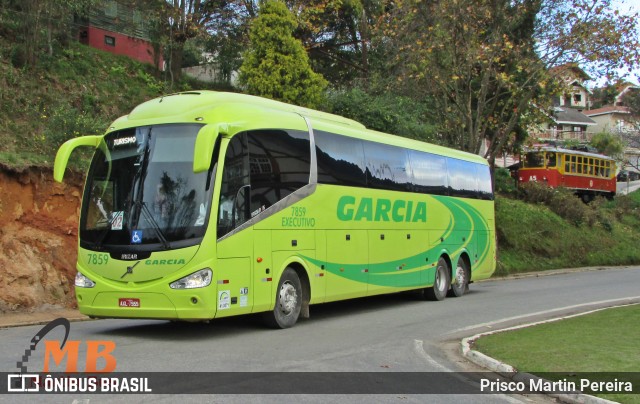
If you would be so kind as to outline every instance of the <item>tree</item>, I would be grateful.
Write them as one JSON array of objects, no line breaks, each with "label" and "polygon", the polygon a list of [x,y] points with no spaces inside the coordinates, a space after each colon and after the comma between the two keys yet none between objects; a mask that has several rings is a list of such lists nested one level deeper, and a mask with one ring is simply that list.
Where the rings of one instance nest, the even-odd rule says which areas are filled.
[{"label": "tree", "polygon": [[27,0],[7,0],[3,7],[15,24],[17,37],[12,57],[12,62],[19,67],[24,66],[36,66],[40,55],[45,54],[53,56],[55,43],[65,45],[71,36],[74,17],[81,17],[87,14],[91,8],[96,4],[96,0],[69,0],[49,1]]},{"label": "tree", "polygon": [[640,148],[640,87],[639,87],[627,92],[622,98],[622,104],[628,108],[630,113],[630,117],[629,121],[632,126],[633,130],[630,132],[634,132],[637,140],[637,144],[634,147]]},{"label": "tree", "polygon": [[184,48],[187,40],[206,34],[212,23],[228,16],[230,12],[230,6],[233,2],[221,0],[161,0],[162,4],[157,17],[169,48],[168,53],[169,69],[172,81],[180,78]]},{"label": "tree", "polygon": [[250,32],[250,46],[244,57],[244,61],[240,69],[240,81],[249,93],[309,107],[316,107],[322,99],[327,82],[321,75],[314,73],[309,64],[309,58],[300,41],[293,37],[293,32],[297,25],[295,19],[284,3],[277,1],[270,1],[262,4],[259,15],[253,22]]},{"label": "tree", "polygon": [[602,132],[594,135],[589,143],[594,147],[601,153],[614,158],[621,160],[623,155],[624,147],[619,137],[618,137],[611,133],[607,132]]},{"label": "tree", "polygon": [[357,78],[368,76],[369,68],[370,27],[383,12],[382,1],[376,0],[288,0],[286,4],[296,17],[298,25],[293,35],[302,41],[303,45],[308,49],[313,66],[334,84],[345,84]]},{"label": "tree", "polygon": [[615,99],[618,93],[616,85],[611,83],[608,83],[602,87],[596,88],[593,90],[593,94],[591,98],[593,102],[591,109],[595,109],[603,107],[608,105],[612,105],[615,103]]},{"label": "tree", "polygon": [[563,2],[548,0],[445,0],[430,2],[410,0],[396,2],[378,31],[378,43],[385,48],[391,62],[382,73],[394,79],[386,82],[386,86],[417,98],[431,98],[436,105],[432,115],[444,144],[475,153],[482,152],[493,165],[496,156],[523,133],[527,123],[537,114],[536,110],[547,106],[552,94],[561,91],[562,81],[554,80],[552,68],[568,63],[591,63],[590,72],[611,73],[623,64],[637,65],[640,60],[635,19],[614,13],[609,0],[574,0]]}]

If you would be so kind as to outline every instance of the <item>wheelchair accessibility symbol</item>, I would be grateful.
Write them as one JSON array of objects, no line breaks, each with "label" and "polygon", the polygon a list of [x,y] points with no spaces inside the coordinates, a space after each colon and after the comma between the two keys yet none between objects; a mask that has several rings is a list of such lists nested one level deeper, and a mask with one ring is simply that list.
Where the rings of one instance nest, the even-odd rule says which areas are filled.
[{"label": "wheelchair accessibility symbol", "polygon": [[131,243],[134,244],[140,244],[142,241],[142,234],[143,236],[142,230],[133,230],[131,237]]}]

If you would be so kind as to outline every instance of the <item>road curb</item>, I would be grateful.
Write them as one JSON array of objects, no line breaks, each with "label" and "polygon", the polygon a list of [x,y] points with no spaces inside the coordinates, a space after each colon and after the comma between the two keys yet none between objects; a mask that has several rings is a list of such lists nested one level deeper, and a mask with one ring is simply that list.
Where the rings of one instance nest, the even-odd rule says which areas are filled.
[{"label": "road curb", "polygon": [[53,310],[48,310],[33,312],[11,313],[4,313],[0,318],[0,328],[8,328],[46,324],[57,318],[63,317],[72,322],[85,321],[92,320],[92,319],[78,312],[78,310],[68,309],[57,309]]},{"label": "road curb", "polygon": [[[482,337],[503,332],[512,331],[537,325],[549,323],[580,316],[612,308],[640,304],[640,302],[630,302],[632,303],[619,304],[591,310],[581,313],[558,317],[546,320],[534,322],[476,334],[462,339],[461,344],[462,355],[467,359],[477,365],[514,381],[527,383],[531,380],[540,380],[541,378],[529,373],[524,372],[520,372],[512,366],[473,349],[474,342]],[[567,393],[552,393],[540,392],[540,394],[544,394],[555,398],[561,402],[573,404],[615,404],[616,402],[579,392]]]}]

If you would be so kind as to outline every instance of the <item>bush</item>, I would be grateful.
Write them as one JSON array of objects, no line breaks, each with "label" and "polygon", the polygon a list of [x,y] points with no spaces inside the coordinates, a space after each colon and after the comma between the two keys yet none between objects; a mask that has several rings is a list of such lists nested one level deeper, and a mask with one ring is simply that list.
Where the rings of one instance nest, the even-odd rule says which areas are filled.
[{"label": "bush", "polygon": [[[600,208],[603,203],[597,203],[592,206],[584,204],[575,194],[574,192],[565,188],[552,188],[544,184],[535,182],[522,183],[519,190],[519,198],[526,202],[546,205],[555,213],[576,226],[585,225],[592,226],[599,222],[602,224],[604,217],[600,217],[598,212],[604,210]],[[608,222],[608,227],[611,227],[610,222]]]},{"label": "bush", "polygon": [[354,88],[344,91],[331,92],[328,96],[326,109],[330,112],[358,121],[370,129],[428,142],[435,142],[436,128],[430,123],[425,121],[427,106],[408,98],[392,94],[372,95],[358,88]]},{"label": "bush", "polygon": [[42,114],[42,119],[46,121],[44,133],[37,138],[39,145],[44,153],[50,150],[56,150],[65,141],[75,137],[87,135],[94,135],[102,133],[109,123],[99,116],[85,111],[81,111],[68,105],[62,104],[48,114],[45,109]]},{"label": "bush", "polygon": [[508,195],[515,195],[517,191],[516,181],[511,175],[510,171],[504,168],[496,167],[494,173],[495,192]]}]

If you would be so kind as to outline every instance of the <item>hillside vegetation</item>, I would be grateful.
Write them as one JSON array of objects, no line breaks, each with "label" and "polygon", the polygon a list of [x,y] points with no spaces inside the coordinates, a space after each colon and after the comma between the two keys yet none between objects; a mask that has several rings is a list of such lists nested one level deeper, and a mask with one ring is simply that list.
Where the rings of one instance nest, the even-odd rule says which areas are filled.
[{"label": "hillside vegetation", "polygon": [[[126,57],[113,55],[73,42],[66,48],[58,51],[51,57],[45,54],[41,55],[38,65],[32,68],[16,67],[21,65],[13,52],[12,43],[0,35],[0,163],[13,168],[22,168],[35,165],[51,167],[57,148],[66,140],[77,136],[103,133],[111,121],[127,113],[137,104],[171,90],[163,81],[156,79],[153,67],[136,62]],[[176,85],[173,92],[192,88],[193,83],[183,82]]]}]

